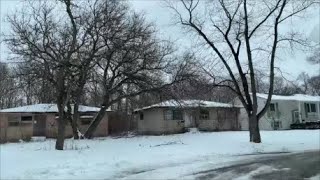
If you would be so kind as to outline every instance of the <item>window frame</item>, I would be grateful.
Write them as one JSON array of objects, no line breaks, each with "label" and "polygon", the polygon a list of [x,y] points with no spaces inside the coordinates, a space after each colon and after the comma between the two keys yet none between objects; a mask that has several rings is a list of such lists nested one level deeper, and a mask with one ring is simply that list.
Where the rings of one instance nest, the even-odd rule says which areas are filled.
[{"label": "window frame", "polygon": [[201,120],[209,120],[210,119],[209,116],[210,118],[210,113],[208,109],[200,109],[199,118]]},{"label": "window frame", "polygon": [[171,120],[183,120],[183,111],[180,109],[174,109],[173,111],[172,109],[172,114],[173,114],[172,118],[174,118]]},{"label": "window frame", "polygon": [[162,112],[164,112],[164,120],[183,120],[183,113],[182,109],[166,109]]},{"label": "window frame", "polygon": [[162,112],[164,112],[164,120],[173,120],[173,111],[170,109],[166,109]]},{"label": "window frame", "polygon": [[[81,125],[87,125],[91,124],[92,120],[93,119],[87,118],[80,118]],[[89,123],[88,124],[88,122],[89,122]]]},{"label": "window frame", "polygon": [[20,126],[20,117],[18,116],[8,116],[8,127],[15,127]]},{"label": "window frame", "polygon": [[139,120],[144,120],[144,113],[143,112],[139,112]]},{"label": "window frame", "polygon": [[[271,103],[270,102],[269,107],[270,112],[276,112],[276,103]],[[273,110],[272,108],[273,106]]]},{"label": "window frame", "polygon": [[[32,122],[33,120],[33,116],[21,116],[21,122]],[[27,120],[24,119],[27,118]]]},{"label": "window frame", "polygon": [[306,108],[307,113],[317,113],[316,103],[306,103],[306,107],[307,109]]}]

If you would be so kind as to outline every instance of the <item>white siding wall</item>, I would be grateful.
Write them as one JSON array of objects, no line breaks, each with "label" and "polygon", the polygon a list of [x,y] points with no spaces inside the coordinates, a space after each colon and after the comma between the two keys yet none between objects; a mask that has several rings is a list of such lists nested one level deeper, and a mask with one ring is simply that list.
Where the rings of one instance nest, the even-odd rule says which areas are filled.
[{"label": "white siding wall", "polygon": [[[290,129],[290,124],[292,124],[293,118],[292,111],[297,110],[299,110],[299,103],[296,101],[278,101],[272,100],[271,103],[278,103],[278,109],[280,113],[280,117],[274,116],[273,115],[275,121],[281,121],[282,126],[278,129]],[[273,130],[272,124],[273,118],[267,115],[269,114],[267,113],[260,119],[259,126],[261,130]],[[244,108],[243,107],[240,111],[240,114],[239,119],[241,126],[241,130],[248,130],[248,119],[247,114]],[[310,121],[314,121],[315,118],[311,119],[312,118],[306,118],[304,106],[304,102],[300,102],[301,118],[301,120]],[[259,98],[258,99],[258,111],[260,111],[263,107],[266,101],[265,99]],[[241,103],[239,100],[235,100],[236,105],[241,105]],[[317,112],[319,109],[319,103],[315,103],[317,104]]]},{"label": "white siding wall", "polygon": [[[297,110],[299,109],[298,104],[298,102],[294,101],[274,101],[274,100],[270,102],[273,103],[277,103],[278,105],[278,107],[279,115],[269,115],[268,117],[268,113],[265,114],[260,121],[259,125],[262,130],[273,130],[272,123],[274,121],[281,121],[281,125],[279,129],[290,129],[290,124],[292,124],[293,120],[292,111]],[[259,106],[262,108],[266,101],[266,100],[259,98],[260,100]]]},{"label": "white siding wall", "polygon": [[184,124],[185,123],[180,120],[164,120],[164,110],[166,109],[160,108],[151,108],[153,109],[149,109],[142,111],[144,115],[142,116],[144,116],[143,120],[139,120],[139,113],[137,116],[138,127],[138,131],[139,133],[148,134],[165,134],[182,132],[184,129]]}]

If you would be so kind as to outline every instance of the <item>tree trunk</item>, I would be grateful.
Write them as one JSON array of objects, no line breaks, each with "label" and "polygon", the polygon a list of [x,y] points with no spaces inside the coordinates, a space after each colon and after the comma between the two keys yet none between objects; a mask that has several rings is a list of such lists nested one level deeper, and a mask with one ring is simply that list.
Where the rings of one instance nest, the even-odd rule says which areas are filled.
[{"label": "tree trunk", "polygon": [[249,128],[250,142],[259,143],[261,143],[261,139],[259,127],[259,123],[258,120],[257,115],[249,115]]},{"label": "tree trunk", "polygon": [[57,151],[58,150],[63,150],[64,145],[65,131],[64,110],[64,108],[59,104],[58,103],[59,110],[58,127],[58,133],[55,147]]},{"label": "tree trunk", "polygon": [[93,136],[93,134],[101,121],[104,117],[106,113],[106,111],[108,107],[109,106],[102,106],[102,107],[99,112],[86,131],[84,135],[85,138],[91,139]]},{"label": "tree trunk", "polygon": [[77,124],[79,117],[79,104],[77,103],[74,104],[73,114],[72,123],[71,121],[72,125],[73,135],[74,139],[78,139],[80,138],[79,136],[79,132],[80,132],[78,128],[78,124]]}]

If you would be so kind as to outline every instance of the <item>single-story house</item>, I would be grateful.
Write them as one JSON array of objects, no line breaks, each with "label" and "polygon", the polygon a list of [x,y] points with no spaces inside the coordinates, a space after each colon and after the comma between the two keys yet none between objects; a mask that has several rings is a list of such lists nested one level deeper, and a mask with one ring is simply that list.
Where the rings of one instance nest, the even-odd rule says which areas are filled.
[{"label": "single-story house", "polygon": [[[44,136],[50,138],[55,138],[57,135],[57,127],[58,109],[56,104],[34,104],[36,105],[31,105],[13,108],[5,109],[0,110],[0,142],[12,141],[16,141],[20,139],[29,139],[33,136]],[[79,107],[80,119],[78,123],[80,131],[83,132],[86,130],[100,108],[94,107],[84,106],[80,105]],[[108,119],[106,115],[101,122],[98,127],[93,136],[108,136]],[[65,137],[72,137],[72,129],[69,122],[66,127]]]},{"label": "single-story house", "polygon": [[174,133],[185,132],[187,128],[197,127],[199,130],[210,131],[235,130],[240,130],[238,119],[240,108],[236,106],[229,104],[210,101],[194,100],[169,100],[160,103],[138,109],[135,110],[135,117],[137,124],[137,132],[141,134],[169,134]]},{"label": "single-story house", "polygon": [[[261,118],[259,122],[259,126],[261,130],[272,130],[283,129],[281,130],[290,129],[290,124],[300,123],[320,121],[320,96],[313,96],[301,94],[296,94],[290,96],[276,95],[272,95],[271,103],[265,115]],[[246,113],[244,109],[241,108],[240,119],[242,130],[248,130],[248,118]],[[266,102],[268,94],[263,94],[257,93],[258,109],[259,112],[262,109]]]}]

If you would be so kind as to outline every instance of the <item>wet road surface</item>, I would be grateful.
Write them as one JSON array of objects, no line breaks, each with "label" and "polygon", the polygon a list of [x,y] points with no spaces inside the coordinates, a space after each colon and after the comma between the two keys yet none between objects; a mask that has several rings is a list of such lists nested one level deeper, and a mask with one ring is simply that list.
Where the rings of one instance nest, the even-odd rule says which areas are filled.
[{"label": "wet road surface", "polygon": [[[226,179],[241,179],[274,180],[298,180],[307,179],[315,176],[320,174],[320,151],[315,151],[311,152],[297,153],[279,154],[264,156],[265,155],[259,156],[255,155],[250,158],[244,162],[239,162],[233,165],[216,169],[208,170],[195,173],[196,179],[203,180],[213,179],[213,180],[217,179],[221,180]],[[320,176],[316,178],[320,180]]]}]

